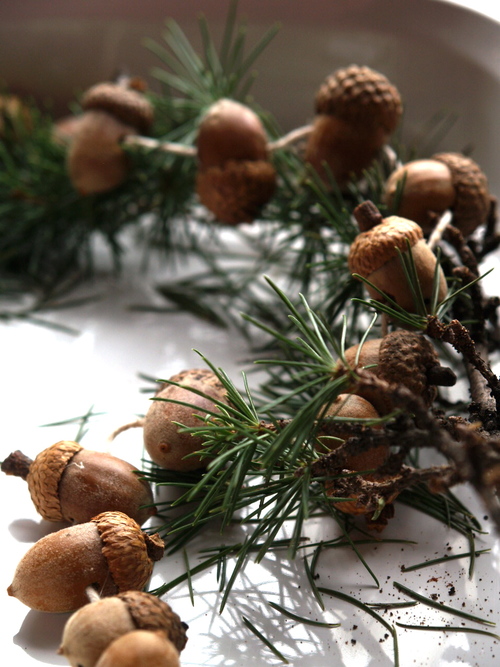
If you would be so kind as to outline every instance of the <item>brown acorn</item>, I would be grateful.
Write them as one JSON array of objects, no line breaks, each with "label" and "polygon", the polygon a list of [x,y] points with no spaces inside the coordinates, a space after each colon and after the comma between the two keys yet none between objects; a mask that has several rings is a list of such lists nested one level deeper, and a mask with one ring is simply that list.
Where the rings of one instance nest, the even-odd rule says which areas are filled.
[{"label": "brown acorn", "polygon": [[[430,407],[437,396],[437,386],[452,386],[456,381],[456,377],[452,370],[441,365],[437,352],[431,342],[422,334],[405,330],[396,330],[380,338],[365,341],[362,346],[354,345],[346,350],[344,356],[347,367],[354,369],[367,367],[375,376],[391,385],[402,385],[424,401],[426,406]],[[389,395],[377,390],[364,389],[355,391],[372,403],[383,416],[394,408]],[[338,371],[341,372],[341,364]]]},{"label": "brown acorn", "polygon": [[186,626],[168,604],[154,595],[141,591],[127,591],[111,597],[103,598],[86,605],[74,613],[67,622],[64,628],[61,644],[58,653],[63,655],[73,667],[94,667],[101,655],[114,640],[125,634],[138,629],[160,632],[174,645],[177,655],[183,650],[187,641]]},{"label": "brown acorn", "polygon": [[469,236],[479,226],[485,223],[490,209],[491,201],[487,178],[477,163],[470,158],[458,153],[439,153],[426,160],[415,160],[403,165],[394,171],[386,182],[384,199],[390,209],[394,209],[397,195],[400,203],[394,212],[398,215],[408,218],[418,223],[427,235],[431,232],[438,217],[448,210],[453,214],[452,224],[460,230],[464,236]]},{"label": "brown acorn", "polygon": [[196,184],[196,189],[200,200],[216,217],[221,222],[232,225],[253,221],[273,194],[276,186],[276,176],[274,168],[269,160],[266,132],[258,116],[248,107],[236,101],[224,98],[219,100],[210,107],[200,123],[197,139],[197,150],[199,166]]},{"label": "brown acorn", "polygon": [[171,642],[161,633],[144,630],[134,630],[114,640],[104,652],[97,663],[97,667],[180,667],[179,655]]},{"label": "brown acorn", "polygon": [[[207,417],[207,412],[213,412],[219,410],[212,399],[227,404],[227,398],[225,388],[214,373],[207,369],[189,369],[171,377],[171,381],[184,385],[185,387],[167,384],[161,389],[152,402],[144,420],[143,430],[145,447],[152,460],[160,466],[169,470],[188,471],[204,467],[208,464],[209,458],[191,454],[202,449],[202,441],[199,437],[180,431],[179,423],[186,427],[201,426],[201,418]],[[181,401],[194,406],[190,407],[170,402],[170,400]],[[206,396],[201,396],[190,389],[203,392]]]},{"label": "brown acorn", "polygon": [[147,535],[134,520],[120,512],[104,512],[88,522],[59,530],[42,538],[31,547],[19,562],[7,592],[34,610],[49,612],[71,612],[88,603],[86,589],[93,588],[103,597],[130,590],[142,590],[152,574],[153,562],[163,557],[164,545],[158,535]]},{"label": "brown acorn", "polygon": [[344,186],[353,176],[359,178],[364,170],[373,162],[380,150],[387,142],[399,123],[402,113],[402,105],[400,95],[395,86],[383,75],[365,66],[352,65],[346,68],[339,69],[326,79],[317,93],[315,103],[316,117],[306,147],[305,158],[328,184],[330,172],[339,185]]},{"label": "brown acorn", "polygon": [[[361,396],[354,394],[339,394],[329,407],[324,415],[325,418],[332,417],[339,417],[351,419],[363,419],[374,420],[380,418],[380,414],[370,402]],[[382,465],[386,459],[390,449],[385,445],[375,447],[369,448],[364,452],[357,454],[348,455],[346,461],[345,468],[354,471],[359,471],[375,469]],[[320,436],[321,445],[333,450],[339,446],[338,441],[325,438]],[[335,432],[335,436],[345,440],[350,436],[348,431],[343,432],[341,423],[339,423],[338,428]]]},{"label": "brown acorn", "polygon": [[36,509],[43,518],[49,521],[76,523],[84,523],[101,513],[107,511],[119,511],[125,513],[141,525],[156,512],[151,488],[148,482],[140,476],[140,471],[130,464],[109,454],[85,449],[74,441],[61,441],[43,450],[33,461],[18,451],[14,452],[2,462],[1,468],[3,472],[21,477],[27,481],[30,494]]},{"label": "brown acorn", "polygon": [[[370,281],[377,288],[386,294],[401,307],[409,312],[415,312],[415,303],[398,253],[407,254],[409,243],[424,302],[429,305],[433,294],[435,272],[437,261],[436,257],[424,239],[422,228],[416,222],[397,216],[383,218],[372,202],[367,201],[357,207],[353,213],[362,231],[356,237],[350,248],[348,259],[348,264],[351,271]],[[438,272],[439,287],[438,292],[438,301],[444,300],[447,292],[446,279],[440,266]],[[372,299],[383,301],[383,296],[375,289],[367,285],[366,288]]]},{"label": "brown acorn", "polygon": [[68,167],[70,178],[76,190],[83,195],[105,192],[121,184],[126,178],[129,168],[129,161],[120,144],[126,136],[147,132],[153,122],[153,107],[142,93],[122,83],[100,83],[90,88],[82,98],[83,115],[68,149]]}]

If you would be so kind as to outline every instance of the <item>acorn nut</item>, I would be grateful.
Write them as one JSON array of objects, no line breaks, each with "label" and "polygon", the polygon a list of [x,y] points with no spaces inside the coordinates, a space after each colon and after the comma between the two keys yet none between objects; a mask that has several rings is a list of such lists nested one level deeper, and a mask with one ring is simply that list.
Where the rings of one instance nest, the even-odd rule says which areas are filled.
[{"label": "acorn nut", "polygon": [[485,223],[490,209],[491,200],[487,178],[477,163],[470,158],[458,153],[438,153],[427,159],[415,160],[401,166],[392,173],[386,182],[384,198],[386,203],[396,214],[410,219],[418,223],[427,235],[431,232],[438,217],[448,210],[453,214],[452,223],[466,237],[473,233],[477,227]]},{"label": "acorn nut", "polygon": [[[409,312],[415,312],[416,308],[412,292],[408,284],[399,253],[403,255],[408,253],[408,243],[410,248],[424,302],[429,305],[433,295],[435,274],[437,261],[436,257],[425,241],[421,227],[413,221],[397,216],[383,218],[372,202],[366,201],[354,210],[354,215],[362,231],[356,237],[350,248],[348,259],[349,269],[372,283],[376,289],[366,284],[366,288],[372,298],[379,301],[385,300],[378,290],[387,295],[401,307]],[[444,300],[447,292],[446,280],[441,267],[438,267],[438,301]]]},{"label": "acorn nut", "polygon": [[402,104],[400,95],[396,87],[383,75],[365,66],[351,65],[336,71],[328,77],[317,92],[315,103],[316,117],[306,147],[305,158],[328,184],[329,180],[329,171],[340,186],[345,185],[353,176],[359,178],[364,170],[371,164],[397,127],[402,114]]},{"label": "acorn nut", "polygon": [[128,87],[122,83],[101,83],[92,87],[83,95],[82,102],[83,114],[69,146],[67,159],[69,175],[76,190],[83,195],[87,195],[105,192],[118,186],[126,179],[129,169],[129,159],[119,143],[127,136],[148,132],[153,120],[153,107],[141,92]]},{"label": "acorn nut", "polygon": [[[228,403],[225,389],[215,374],[210,369],[189,369],[171,377],[170,380],[184,386],[167,384],[162,388],[153,400],[144,420],[143,432],[145,448],[153,461],[165,469],[180,471],[190,471],[205,467],[210,458],[192,454],[202,449],[203,442],[200,437],[182,431],[177,424],[187,427],[201,426],[203,420],[209,413],[219,410],[214,401]],[[171,400],[186,402],[191,406],[172,403]],[[199,395],[196,391],[203,392],[204,396]]]},{"label": "acorn nut", "polygon": [[135,630],[158,631],[173,644],[177,655],[184,649],[187,641],[186,626],[168,604],[152,594],[141,591],[126,591],[115,596],[103,598],[82,607],[71,616],[64,627],[61,644],[58,653],[63,655],[73,667],[94,667],[102,654],[115,639]]},{"label": "acorn nut", "polygon": [[60,441],[40,452],[33,461],[18,451],[14,452],[2,462],[1,468],[4,473],[21,477],[27,481],[30,494],[37,511],[45,520],[57,522],[82,523],[105,511],[119,511],[125,513],[141,525],[150,517],[156,513],[151,487],[145,479],[140,477],[140,471],[132,465],[110,454],[86,449],[74,441]]},{"label": "acorn nut", "polygon": [[88,603],[86,589],[92,587],[103,597],[130,590],[142,590],[152,574],[153,563],[163,556],[164,544],[157,534],[151,536],[143,532],[135,521],[121,512],[104,512],[88,522],[65,528],[41,538],[28,550],[19,563],[7,592],[34,610],[49,612],[71,612]]},{"label": "acorn nut", "polygon": [[180,667],[179,655],[171,642],[161,633],[144,630],[134,630],[114,640],[101,656],[95,667]]},{"label": "acorn nut", "polygon": [[223,98],[214,103],[208,110],[200,123],[197,139],[197,151],[199,167],[196,183],[196,190],[200,200],[216,217],[221,222],[232,225],[246,222],[252,222],[272,196],[276,186],[276,176],[274,168],[269,160],[266,132],[258,116],[248,107],[236,101]]}]

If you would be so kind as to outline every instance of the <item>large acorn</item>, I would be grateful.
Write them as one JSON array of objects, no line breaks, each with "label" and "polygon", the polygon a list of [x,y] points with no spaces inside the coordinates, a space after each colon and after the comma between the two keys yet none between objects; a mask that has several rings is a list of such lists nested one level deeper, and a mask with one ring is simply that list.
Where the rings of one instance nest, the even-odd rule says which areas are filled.
[{"label": "large acorn", "polygon": [[[437,394],[437,386],[452,386],[456,381],[456,377],[452,370],[441,365],[438,355],[433,345],[423,334],[405,330],[395,330],[380,338],[368,340],[361,345],[353,345],[345,351],[344,358],[348,368],[355,369],[366,368],[378,378],[392,386],[401,384],[422,400],[427,407],[431,406]],[[363,388],[354,390],[373,404],[382,415],[386,414],[394,408],[390,395],[379,390]],[[342,362],[337,369],[340,374],[346,371]]]},{"label": "large acorn", "polygon": [[253,221],[273,194],[276,186],[276,172],[270,161],[265,130],[257,114],[247,106],[233,100],[224,98],[219,100],[210,107],[200,123],[197,139],[197,150],[199,166],[196,183],[196,189],[200,200],[216,217],[221,222],[232,225]]},{"label": "large acorn", "polygon": [[[416,308],[412,292],[408,283],[400,255],[411,253],[424,302],[428,306],[433,296],[437,259],[425,240],[422,229],[417,223],[399,216],[383,217],[371,201],[367,201],[355,208],[354,215],[361,230],[351,245],[348,258],[348,264],[351,271],[372,283],[375,287],[365,286],[373,299],[383,301],[380,291],[387,295],[401,307],[409,312],[415,312]],[[447,292],[446,280],[442,268],[438,266],[438,301],[444,300]]]},{"label": "large acorn", "polygon": [[336,71],[328,77],[317,92],[315,103],[316,117],[306,147],[305,158],[324,179],[328,184],[331,173],[338,184],[344,186],[353,176],[359,178],[362,173],[373,161],[398,126],[402,113],[401,97],[396,87],[383,75],[365,66],[352,65]]},{"label": "large acorn", "polygon": [[140,476],[140,471],[132,465],[110,454],[86,449],[75,441],[60,441],[40,452],[33,461],[18,451],[14,452],[2,462],[1,468],[3,472],[21,477],[27,481],[30,494],[36,509],[45,520],[58,522],[82,523],[105,511],[119,511],[125,513],[141,525],[156,512],[151,488],[148,482]]},{"label": "large acorn", "polygon": [[129,159],[120,144],[126,136],[148,132],[153,120],[153,107],[141,91],[130,88],[126,83],[100,83],[92,87],[84,94],[81,102],[84,113],[71,140],[68,152],[68,168],[70,178],[76,190],[83,195],[105,192],[121,184],[127,176],[129,168]]},{"label": "large acorn", "polygon": [[115,639],[135,630],[158,631],[172,643],[178,655],[184,648],[187,642],[186,631],[187,627],[167,603],[154,595],[143,591],[128,591],[104,598],[91,602],[75,612],[69,619],[64,628],[61,644],[58,652],[63,655],[73,667],[94,667],[102,654]]},{"label": "large acorn", "polygon": [[[182,431],[180,424],[185,427],[201,426],[203,419],[219,409],[214,401],[227,403],[226,391],[217,376],[210,369],[189,369],[171,377],[170,380],[184,386],[167,384],[160,390],[152,402],[144,420],[143,431],[145,448],[153,461],[163,468],[179,471],[189,471],[204,467],[208,464],[210,458],[197,455],[196,452],[202,449],[203,442],[200,437]],[[182,405],[176,402],[182,402],[190,405]],[[203,396],[195,392],[203,392]]]},{"label": "large acorn", "polygon": [[114,640],[101,656],[95,667],[180,667],[179,655],[171,642],[161,633],[144,630],[134,630]]},{"label": "large acorn", "polygon": [[151,536],[142,531],[137,523],[123,513],[117,512],[104,512],[88,522],[59,530],[40,539],[28,550],[19,563],[7,592],[32,609],[47,612],[71,612],[88,603],[87,589],[91,587],[104,597],[131,590],[142,590],[151,576],[154,562],[163,556],[164,544],[157,534]]},{"label": "large acorn", "polygon": [[438,153],[427,159],[414,160],[403,165],[392,173],[385,185],[385,201],[390,209],[396,214],[410,219],[418,223],[427,235],[431,232],[439,216],[449,209],[452,214],[452,224],[460,230],[465,237],[473,233],[475,229],[486,222],[491,203],[487,178],[477,163],[470,158],[458,153]]}]

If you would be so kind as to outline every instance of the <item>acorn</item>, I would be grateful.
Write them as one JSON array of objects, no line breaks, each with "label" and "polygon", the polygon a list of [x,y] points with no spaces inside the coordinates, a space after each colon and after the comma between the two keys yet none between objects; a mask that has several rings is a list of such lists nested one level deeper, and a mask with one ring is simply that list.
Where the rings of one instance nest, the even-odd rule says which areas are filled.
[{"label": "acorn", "polygon": [[[227,403],[226,390],[214,372],[208,369],[189,369],[170,377],[171,381],[184,385],[183,387],[167,384],[158,392],[145,417],[143,427],[144,445],[151,459],[163,468],[178,471],[191,471],[207,466],[210,458],[192,454],[202,449],[203,442],[200,437],[182,431],[178,424],[188,427],[200,426],[210,412],[215,412],[219,409],[212,399],[219,402]],[[188,403],[194,407],[169,402],[173,400]],[[205,397],[196,393],[190,389],[203,392]]]},{"label": "acorn", "polygon": [[364,170],[372,163],[397,127],[402,115],[402,104],[400,95],[397,89],[384,75],[365,66],[351,65],[336,71],[326,79],[316,94],[315,105],[316,115],[306,148],[305,158],[328,184],[330,179],[329,172],[341,187],[354,177],[359,178]]},{"label": "acorn", "polygon": [[144,630],[134,630],[116,639],[104,652],[97,663],[97,667],[180,667],[179,655],[171,642],[161,633]]},{"label": "acorn", "polygon": [[[431,406],[436,397],[438,386],[453,386],[457,379],[452,370],[441,365],[438,355],[433,345],[423,334],[405,330],[396,330],[380,338],[365,341],[362,346],[354,345],[345,351],[344,358],[348,367],[353,369],[369,367],[369,372],[390,385],[403,385],[422,400],[427,407]],[[372,403],[383,416],[394,408],[389,396],[379,390],[355,389],[356,393],[362,396]],[[341,372],[342,363],[338,369]]]},{"label": "acorn", "polygon": [[32,129],[33,123],[32,113],[28,105],[24,102],[17,95],[11,94],[0,94],[0,139],[12,138],[16,139]]},{"label": "acorn", "polygon": [[[325,418],[334,417],[339,417],[351,419],[360,419],[375,420],[380,418],[380,414],[373,405],[367,400],[359,395],[345,393],[347,394],[339,394],[328,408],[324,415]],[[382,465],[385,461],[389,452],[389,447],[385,445],[370,448],[361,453],[348,455],[346,459],[345,468],[354,471],[360,471],[376,469]],[[327,447],[331,451],[335,449],[339,446],[339,442],[330,438],[325,438],[320,436],[319,438],[322,447]],[[342,432],[342,423],[339,423],[335,436],[344,440],[348,439],[350,435],[348,431]]]},{"label": "acorn", "polygon": [[141,591],[126,591],[117,595],[100,599],[84,606],[71,616],[64,627],[61,644],[58,653],[63,655],[73,667],[94,667],[102,654],[115,639],[135,630],[157,631],[172,643],[177,655],[184,649],[187,641],[186,631],[187,627],[169,605],[154,595]]},{"label": "acorn", "polygon": [[86,589],[90,587],[96,590],[102,598],[126,591],[143,589],[152,574],[153,563],[163,557],[164,543],[157,534],[151,536],[143,532],[135,521],[121,512],[104,512],[88,522],[61,529],[42,538],[29,549],[18,564],[12,582],[6,592],[34,610],[48,612],[71,612],[88,603]]},{"label": "acorn", "polygon": [[153,123],[153,106],[140,91],[128,87],[123,83],[100,83],[90,88],[82,97],[82,106],[84,113],[68,149],[68,168],[70,178],[76,190],[83,195],[105,192],[118,186],[126,179],[129,169],[129,160],[120,144],[126,136],[147,132]]},{"label": "acorn", "polygon": [[276,172],[270,161],[265,130],[257,114],[247,106],[230,99],[223,98],[214,103],[207,111],[199,126],[197,140],[197,153],[199,166],[196,182],[196,190],[200,200],[216,217],[219,221],[231,225],[253,221],[274,193],[276,185]]},{"label": "acorn", "polygon": [[[473,233],[477,227],[485,223],[491,206],[491,199],[487,178],[477,163],[470,158],[458,153],[438,153],[427,159],[415,160],[401,166],[392,173],[386,182],[384,199],[389,208],[399,215],[417,222],[427,235],[431,232],[438,217],[448,210],[452,212],[452,224],[460,230],[465,238]],[[395,209],[397,196],[399,203]]]},{"label": "acorn", "polygon": [[57,522],[82,523],[89,521],[98,514],[107,511],[119,511],[125,513],[141,525],[156,512],[151,488],[148,482],[140,476],[140,471],[132,465],[110,454],[85,449],[75,441],[60,441],[43,450],[33,461],[18,451],[14,452],[2,462],[1,468],[4,473],[21,477],[27,481],[30,494],[37,511],[45,520]]},{"label": "acorn", "polygon": [[[411,290],[408,284],[399,254],[407,254],[409,245],[424,301],[429,306],[433,293],[437,258],[424,239],[422,228],[415,222],[399,216],[383,217],[371,201],[367,201],[357,207],[353,212],[361,230],[351,245],[348,257],[348,265],[352,273],[358,274],[372,283],[377,288],[386,294],[402,308],[409,312],[415,312],[416,308]],[[447,293],[446,279],[441,267],[438,267],[438,301],[444,300]],[[367,291],[374,300],[383,301],[384,297],[375,289],[366,284]]]}]

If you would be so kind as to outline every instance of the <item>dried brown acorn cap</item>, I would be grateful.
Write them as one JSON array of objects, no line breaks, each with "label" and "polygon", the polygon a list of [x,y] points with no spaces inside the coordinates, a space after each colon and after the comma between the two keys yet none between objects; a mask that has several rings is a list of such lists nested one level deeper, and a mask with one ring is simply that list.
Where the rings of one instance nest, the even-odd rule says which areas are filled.
[{"label": "dried brown acorn cap", "polygon": [[222,167],[214,166],[198,172],[196,183],[196,190],[201,203],[207,207],[219,221],[230,225],[234,225],[255,220],[264,205],[271,199],[276,187],[276,172],[271,163],[263,160],[243,161],[229,160]]},{"label": "dried brown acorn cap", "polygon": [[100,658],[96,667],[180,667],[179,655],[171,642],[161,633],[144,630],[135,630],[120,637],[113,641]]},{"label": "dried brown acorn cap", "polygon": [[143,591],[128,591],[111,597],[103,598],[86,605],[72,614],[65,625],[59,650],[73,667],[93,667],[106,648],[118,637],[137,629],[162,632],[174,645],[180,654],[186,643],[186,626],[168,604],[157,597]]},{"label": "dried brown acorn cap", "polygon": [[157,535],[150,536],[142,532],[138,524],[124,514],[117,512],[102,513],[92,521],[62,529],[43,537],[30,548],[17,566],[8,594],[15,597],[32,609],[49,612],[64,612],[73,611],[88,603],[86,591],[91,586],[103,597],[133,588],[142,589],[151,575],[154,561],[160,559],[163,554],[163,543]]},{"label": "dried brown acorn cap", "polygon": [[146,133],[150,128],[153,121],[153,108],[149,100],[142,94],[136,90],[127,87],[121,84],[104,82],[96,84],[87,90],[82,97],[81,103],[83,110],[98,110],[107,112],[119,120],[125,125],[130,126],[140,133]]},{"label": "dried brown acorn cap", "polygon": [[30,465],[27,477],[28,486],[31,497],[37,511],[45,519],[51,521],[63,521],[64,517],[61,507],[58,490],[61,477],[68,463],[82,448],[78,443],[71,441],[61,441],[39,453]]},{"label": "dried brown acorn cap", "polygon": [[444,164],[450,169],[455,195],[455,200],[452,207],[453,213],[453,224],[466,236],[470,235],[477,227],[485,222],[490,208],[491,201],[487,177],[476,162],[470,158],[458,153],[438,153],[431,158]]},{"label": "dried brown acorn cap", "polygon": [[402,114],[402,104],[399,92],[395,86],[382,74],[368,67],[353,64],[345,68],[339,69],[326,79],[318,91],[315,100],[315,109],[317,114],[325,114],[332,115],[360,128],[365,132],[368,128],[381,127],[388,136],[396,129]]},{"label": "dried brown acorn cap", "polygon": [[150,536],[141,530],[139,525],[131,518],[120,512],[104,512],[90,521],[97,526],[102,543],[102,552],[107,561],[111,576],[117,587],[119,592],[130,590],[141,590],[151,576],[153,568],[153,562],[160,559],[163,555],[164,544],[158,535]]},{"label": "dried brown acorn cap", "polygon": [[197,138],[197,150],[199,163],[202,170],[211,167],[222,167],[229,161],[251,161],[268,160],[267,138],[264,128],[257,114],[247,106],[231,99],[223,98],[211,105],[204,116],[199,126]]},{"label": "dried brown acorn cap", "polygon": [[[372,202],[367,201],[357,207],[354,212],[361,229],[367,229],[358,234],[350,248],[348,263],[350,270],[368,280],[380,290],[389,296],[403,308],[410,312],[414,312],[415,306],[412,294],[398,253],[408,253],[408,243],[411,250],[416,272],[424,300],[429,301],[433,294],[435,272],[437,261],[436,257],[423,238],[423,231],[417,223],[398,216],[382,217]],[[438,297],[440,301],[446,296],[447,288],[443,271],[439,269],[440,283]],[[383,298],[379,292],[371,287],[366,287],[372,298],[379,300]]]}]

